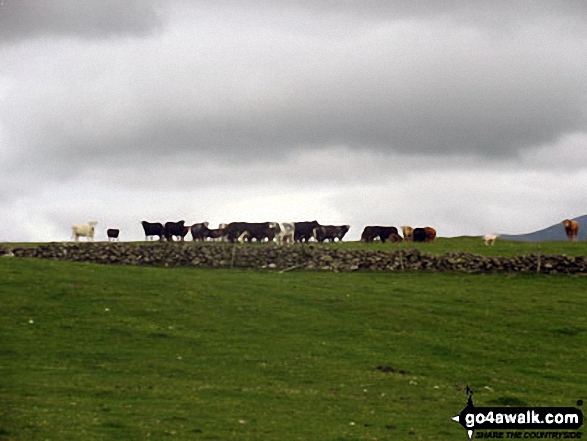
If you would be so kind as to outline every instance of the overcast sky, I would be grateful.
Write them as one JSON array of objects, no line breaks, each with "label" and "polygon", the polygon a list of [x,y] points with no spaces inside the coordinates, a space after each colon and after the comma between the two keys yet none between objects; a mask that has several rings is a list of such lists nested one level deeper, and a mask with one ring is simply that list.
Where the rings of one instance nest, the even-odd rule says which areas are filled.
[{"label": "overcast sky", "polygon": [[440,236],[479,235],[493,232],[514,234],[529,232],[587,213],[587,2],[539,0],[434,1],[374,0],[353,1],[299,0],[197,1],[147,0],[1,0],[0,9],[0,241],[57,241],[70,239],[71,223],[98,220],[96,240],[104,239],[106,228],[121,228],[123,241],[143,238],[140,220],[201,222],[262,221],[318,221],[323,224],[351,224],[348,239],[358,239],[365,225],[434,226]]}]

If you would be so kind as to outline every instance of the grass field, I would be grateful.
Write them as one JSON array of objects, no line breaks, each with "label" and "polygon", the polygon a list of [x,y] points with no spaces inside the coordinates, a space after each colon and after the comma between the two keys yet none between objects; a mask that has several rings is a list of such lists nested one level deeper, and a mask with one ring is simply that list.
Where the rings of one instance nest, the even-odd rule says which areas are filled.
[{"label": "grass field", "polygon": [[[0,440],[159,440],[175,439],[214,440],[466,440],[465,430],[449,419],[466,405],[465,385],[472,386],[476,405],[574,406],[577,400],[587,398],[587,280],[581,277],[488,275],[285,272],[108,266],[46,260],[1,258],[0,263],[0,297],[2,304],[0,331]],[[471,243],[469,247],[507,255],[506,242],[492,248]],[[426,249],[442,252],[449,244],[439,240]],[[584,244],[553,244],[574,251]]]}]

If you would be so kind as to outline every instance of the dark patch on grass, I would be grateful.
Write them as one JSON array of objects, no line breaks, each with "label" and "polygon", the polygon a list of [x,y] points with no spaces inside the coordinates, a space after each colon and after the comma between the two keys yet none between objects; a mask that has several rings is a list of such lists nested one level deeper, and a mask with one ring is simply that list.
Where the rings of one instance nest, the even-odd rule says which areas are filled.
[{"label": "dark patch on grass", "polygon": [[167,418],[163,419],[166,421],[188,421],[188,419],[184,417],[176,416],[172,416]]},{"label": "dark patch on grass", "polygon": [[402,375],[404,375],[408,374],[408,372],[402,369],[396,369],[395,367],[391,366],[378,366],[376,369],[380,370],[381,372],[388,373],[398,373]]},{"label": "dark patch on grass", "polygon": [[524,401],[516,397],[508,396],[503,396],[490,401],[489,403],[501,406],[522,407],[526,407],[527,403]]},{"label": "dark patch on grass", "polygon": [[8,348],[0,348],[0,356],[15,356],[19,355],[18,352]]},{"label": "dark patch on grass", "polygon": [[451,359],[460,358],[461,354],[454,351],[456,350],[452,347],[441,345],[435,345],[430,348],[430,353],[437,357],[441,357],[444,359]]},{"label": "dark patch on grass", "polygon": [[122,336],[132,336],[132,333],[125,329],[115,328],[109,328],[108,331],[109,333]]},{"label": "dark patch on grass", "polygon": [[165,333],[150,333],[148,336],[151,338],[157,338],[166,339],[171,338],[171,336]]},{"label": "dark patch on grass", "polygon": [[560,334],[568,336],[575,336],[584,331],[584,329],[576,327],[568,327],[551,329],[550,332],[557,334]]},{"label": "dark patch on grass", "polygon": [[124,424],[117,421],[107,421],[102,424],[103,427],[113,429],[121,429],[126,427]]},{"label": "dark patch on grass", "polygon": [[113,394],[115,393],[111,390],[103,390],[95,393],[95,396],[98,397],[107,397],[115,395]]}]

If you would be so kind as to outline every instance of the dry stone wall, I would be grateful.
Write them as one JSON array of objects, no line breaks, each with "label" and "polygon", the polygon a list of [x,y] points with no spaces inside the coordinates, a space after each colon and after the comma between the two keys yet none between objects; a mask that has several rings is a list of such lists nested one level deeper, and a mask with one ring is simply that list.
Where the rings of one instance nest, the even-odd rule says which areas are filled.
[{"label": "dry stone wall", "polygon": [[535,254],[510,257],[490,257],[461,252],[453,252],[442,255],[426,254],[417,249],[404,249],[391,251],[373,250],[351,250],[333,247],[302,244],[279,246],[267,244],[254,245],[212,243],[113,243],[51,243],[29,248],[0,248],[0,254],[22,257],[30,257],[109,264],[168,266],[181,266],[272,269],[283,271],[299,269],[335,271],[405,271],[418,270],[475,273],[531,273],[554,274],[587,274],[587,257],[574,257],[563,255],[543,255]]}]

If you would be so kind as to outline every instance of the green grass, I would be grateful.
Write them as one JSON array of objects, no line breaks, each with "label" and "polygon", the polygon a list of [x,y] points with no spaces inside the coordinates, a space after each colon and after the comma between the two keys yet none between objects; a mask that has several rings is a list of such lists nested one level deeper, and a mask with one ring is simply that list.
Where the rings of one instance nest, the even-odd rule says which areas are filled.
[{"label": "green grass", "polygon": [[[444,440],[467,439],[462,427],[450,420],[466,404],[465,385],[472,386],[476,405],[574,406],[577,399],[587,398],[587,309],[586,280],[580,277],[433,274],[277,272],[110,266],[45,260],[2,258],[0,262],[0,440],[156,440],[179,439],[210,440]],[[377,366],[391,366],[396,372],[382,372]]]}]

